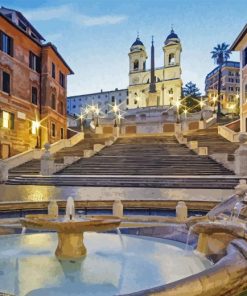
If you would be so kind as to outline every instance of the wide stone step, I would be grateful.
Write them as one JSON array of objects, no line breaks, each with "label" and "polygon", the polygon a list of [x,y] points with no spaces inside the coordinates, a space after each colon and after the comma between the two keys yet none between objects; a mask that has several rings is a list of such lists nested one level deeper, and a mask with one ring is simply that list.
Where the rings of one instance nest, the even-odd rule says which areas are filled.
[{"label": "wide stone step", "polygon": [[20,177],[12,178],[8,180],[8,184],[21,184],[26,185],[30,184],[41,185],[68,186],[80,186],[113,187],[138,187],[165,188],[193,188],[216,189],[233,189],[239,182],[238,178],[225,178],[215,179],[214,177],[205,179],[201,178],[167,178],[167,179],[158,177],[154,178],[143,177],[139,178],[123,177],[125,176],[108,178],[106,177],[89,177],[91,178],[83,177],[59,177],[55,176],[42,178],[33,176],[31,177],[26,176]]}]

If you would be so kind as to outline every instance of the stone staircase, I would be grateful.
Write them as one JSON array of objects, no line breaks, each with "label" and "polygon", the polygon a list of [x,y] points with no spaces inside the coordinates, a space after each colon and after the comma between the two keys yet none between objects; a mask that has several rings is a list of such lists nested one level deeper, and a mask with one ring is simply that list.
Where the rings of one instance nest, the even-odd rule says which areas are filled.
[{"label": "stone staircase", "polygon": [[175,137],[162,136],[160,137],[144,137],[120,138],[114,145],[105,148],[93,157],[85,159],[81,159],[72,165],[57,173],[59,174],[68,175],[126,175],[130,176],[137,175],[147,176],[150,175],[155,176],[164,175],[168,176],[185,175],[232,175],[233,173],[207,156],[199,156],[187,148],[186,146],[178,144]]},{"label": "stone staircase", "polygon": [[[72,156],[83,157],[83,151],[87,149],[93,149],[94,144],[104,144],[107,139],[109,139],[109,136],[94,135],[94,134],[89,131],[87,131],[83,140],[71,147],[65,148],[62,149],[53,155],[54,159],[55,157],[55,162],[59,163],[63,162],[63,157],[66,156]],[[10,170],[9,171],[9,176],[14,177],[12,176],[29,175],[38,175],[40,172],[40,160],[38,159],[34,159],[32,160],[27,162]]]},{"label": "stone staircase", "polygon": [[239,147],[239,144],[237,143],[230,142],[218,134],[218,128],[214,126],[214,127],[209,128],[204,130],[199,130],[195,132],[187,134],[187,140],[190,141],[198,141],[198,146],[201,147],[208,147],[208,151],[209,155],[216,153],[222,153],[233,154],[235,150]]},{"label": "stone staircase", "polygon": [[[153,136],[139,137],[119,138],[112,146],[106,147],[91,158],[82,158],[76,162],[54,175],[49,177],[29,176],[11,176],[6,184],[20,184],[24,185],[28,184],[43,185],[68,186],[109,187],[176,188],[232,189],[239,183],[239,178],[235,176],[233,172],[227,169],[207,156],[199,156],[185,146],[180,144],[176,141],[175,137],[167,136],[151,137]],[[72,153],[80,153],[81,147],[89,147],[84,145],[91,145],[95,139],[88,137],[86,143],[79,143],[73,147]],[[67,149],[60,151],[57,157],[70,153]]]}]

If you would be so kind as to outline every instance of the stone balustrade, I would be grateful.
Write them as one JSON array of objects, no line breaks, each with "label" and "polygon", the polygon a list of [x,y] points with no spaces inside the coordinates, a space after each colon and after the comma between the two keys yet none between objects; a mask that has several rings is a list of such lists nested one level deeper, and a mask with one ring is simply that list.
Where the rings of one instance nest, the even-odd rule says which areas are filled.
[{"label": "stone balustrade", "polygon": [[93,151],[97,153],[98,152],[102,150],[105,146],[106,145],[100,144],[94,144],[93,147]]},{"label": "stone balustrade", "polygon": [[193,150],[198,148],[198,141],[189,141],[187,146],[188,146],[189,149]]},{"label": "stone balustrade", "polygon": [[197,155],[206,156],[208,155],[208,147],[198,147],[197,153],[199,154]]},{"label": "stone balustrade", "polygon": [[[231,142],[239,142],[239,132],[237,132],[227,127],[229,126],[226,125],[224,126],[218,126],[218,134],[225,138],[226,139]],[[234,122],[230,123],[233,124],[234,124]],[[236,120],[235,122],[237,122]]]},{"label": "stone balustrade", "polygon": [[83,152],[83,156],[84,158],[88,158],[92,157],[95,153],[95,151],[91,149],[85,149]]}]

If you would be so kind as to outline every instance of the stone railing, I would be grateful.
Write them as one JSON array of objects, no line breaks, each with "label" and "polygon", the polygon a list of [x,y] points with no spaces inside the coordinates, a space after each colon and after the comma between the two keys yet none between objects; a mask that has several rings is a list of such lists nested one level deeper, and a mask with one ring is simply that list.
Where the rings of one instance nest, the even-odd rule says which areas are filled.
[{"label": "stone railing", "polygon": [[3,163],[8,167],[6,168],[11,169],[24,163],[29,161],[33,159],[40,159],[42,154],[42,151],[39,149],[33,149],[29,150],[11,157],[7,159],[3,160]]},{"label": "stone railing", "polygon": [[[7,159],[1,161],[6,170],[7,171],[24,163],[30,161],[34,159],[41,159],[42,154],[43,156],[44,149],[32,149],[19,154],[18,154]],[[62,149],[66,147],[71,147],[78,143],[79,142],[84,139],[84,133],[81,133],[81,132],[69,139],[63,139],[51,145],[49,150],[51,154],[53,154]]]},{"label": "stone railing", "polygon": [[225,138],[226,139],[231,142],[239,142],[239,133],[234,131],[226,126],[218,126],[218,134]]},{"label": "stone railing", "polygon": [[214,115],[206,120],[205,121],[205,128],[209,128],[211,126],[216,123],[217,118],[215,114],[212,114]]},{"label": "stone railing", "polygon": [[75,145],[79,142],[84,139],[84,133],[82,132],[78,132],[78,133],[69,139],[63,139],[59,141],[52,144],[51,143],[50,149],[50,153],[53,154],[64,148],[69,147],[71,147]]}]

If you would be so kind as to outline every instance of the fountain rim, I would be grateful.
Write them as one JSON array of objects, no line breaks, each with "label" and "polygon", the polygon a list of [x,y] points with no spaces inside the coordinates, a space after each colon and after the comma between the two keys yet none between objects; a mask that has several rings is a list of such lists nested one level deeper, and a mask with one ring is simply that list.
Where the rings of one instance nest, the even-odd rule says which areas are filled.
[{"label": "fountain rim", "polygon": [[53,230],[59,232],[68,232],[77,233],[88,231],[106,231],[112,228],[112,226],[116,227],[116,228],[120,225],[121,221],[120,217],[108,215],[87,216],[88,220],[74,220],[76,219],[68,220],[59,220],[59,218],[64,218],[64,216],[58,216],[46,214],[31,214],[24,217],[25,218],[20,218],[20,222],[24,228],[25,227],[31,229]]}]

